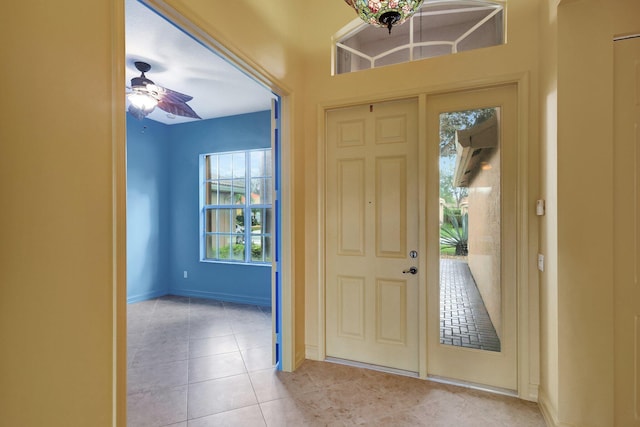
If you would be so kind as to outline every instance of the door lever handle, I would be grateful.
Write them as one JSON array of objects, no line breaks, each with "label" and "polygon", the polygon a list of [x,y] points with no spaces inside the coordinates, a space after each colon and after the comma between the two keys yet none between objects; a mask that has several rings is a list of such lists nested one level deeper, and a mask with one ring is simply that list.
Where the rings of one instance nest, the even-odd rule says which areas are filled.
[{"label": "door lever handle", "polygon": [[403,273],[403,274],[407,274],[409,273],[414,275],[417,274],[418,270],[417,268],[412,266],[408,270],[404,270]]}]

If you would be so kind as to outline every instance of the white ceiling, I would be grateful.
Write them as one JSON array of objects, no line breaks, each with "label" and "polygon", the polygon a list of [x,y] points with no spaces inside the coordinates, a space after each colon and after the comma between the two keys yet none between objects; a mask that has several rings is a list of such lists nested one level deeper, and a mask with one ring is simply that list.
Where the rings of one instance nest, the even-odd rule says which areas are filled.
[{"label": "white ceiling", "polygon": [[[150,63],[152,69],[145,75],[157,85],[192,96],[194,98],[187,103],[202,119],[207,119],[267,110],[271,108],[271,99],[275,97],[270,91],[186,34],[147,7],[136,0],[126,0],[126,83],[129,88],[132,78],[141,75],[134,65],[135,60]],[[147,118],[166,124],[175,124],[195,121],[199,119],[173,116],[157,108]]]}]

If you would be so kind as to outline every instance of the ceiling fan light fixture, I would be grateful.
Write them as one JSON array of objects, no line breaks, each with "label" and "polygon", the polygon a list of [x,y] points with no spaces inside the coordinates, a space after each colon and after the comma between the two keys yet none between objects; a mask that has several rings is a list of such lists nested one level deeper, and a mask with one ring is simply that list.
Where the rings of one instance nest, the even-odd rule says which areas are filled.
[{"label": "ceiling fan light fixture", "polygon": [[192,118],[202,119],[187,103],[194,97],[156,85],[152,80],[148,79],[145,75],[152,67],[148,64],[137,60],[134,64],[137,70],[141,72],[140,77],[134,77],[131,81],[131,92],[128,96],[130,103],[128,110],[135,118],[142,120],[157,107],[171,114]]},{"label": "ceiling fan light fixture", "polygon": [[365,22],[372,25],[385,28],[391,33],[392,27],[402,24],[416,12],[422,4],[424,0],[344,0],[347,4],[355,9],[361,19]]},{"label": "ceiling fan light fixture", "polygon": [[158,100],[151,96],[145,93],[134,91],[127,96],[132,105],[146,115],[152,112],[158,104]]}]

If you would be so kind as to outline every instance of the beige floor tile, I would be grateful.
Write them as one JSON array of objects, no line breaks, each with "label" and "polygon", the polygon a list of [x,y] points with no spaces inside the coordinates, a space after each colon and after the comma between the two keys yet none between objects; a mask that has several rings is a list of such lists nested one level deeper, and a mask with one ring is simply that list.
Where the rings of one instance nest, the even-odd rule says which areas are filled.
[{"label": "beige floor tile", "polygon": [[237,375],[247,372],[241,355],[239,351],[229,353],[219,354],[191,359],[189,361],[189,383],[193,383],[213,379]]},{"label": "beige floor tile", "polygon": [[235,376],[206,381],[188,385],[188,419],[198,418],[248,406],[258,404],[250,381],[248,375],[244,374]]},{"label": "beige floor tile", "polygon": [[254,389],[259,402],[264,402],[284,398],[288,398],[306,393],[318,391],[318,387],[305,372],[299,372],[291,373],[274,371],[274,369],[269,369],[265,370],[250,372],[249,374]]},{"label": "beige floor tile", "polygon": [[258,405],[254,405],[205,417],[189,420],[188,427],[262,427],[266,426],[262,413]]},{"label": "beige floor tile", "polygon": [[226,336],[213,337],[190,340],[189,353],[189,358],[195,358],[219,354],[226,353],[235,352],[239,350],[234,335],[224,335]]},{"label": "beige floor tile", "polygon": [[127,382],[128,384],[128,394],[137,393],[157,388],[169,388],[187,384],[188,374],[188,360],[183,360],[168,363],[133,367],[128,370]]},{"label": "beige floor tile", "polygon": [[241,354],[248,372],[273,368],[272,361],[272,350],[271,346],[264,346],[262,347],[258,347],[242,350]]},{"label": "beige floor tile", "polygon": [[128,395],[127,419],[127,427],[152,427],[163,426],[182,421],[187,420],[187,385],[174,388],[156,389],[139,393]]}]

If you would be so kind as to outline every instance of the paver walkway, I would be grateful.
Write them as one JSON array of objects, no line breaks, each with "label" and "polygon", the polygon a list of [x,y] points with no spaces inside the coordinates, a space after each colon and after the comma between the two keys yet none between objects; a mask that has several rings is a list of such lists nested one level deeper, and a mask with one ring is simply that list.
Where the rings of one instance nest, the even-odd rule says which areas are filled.
[{"label": "paver walkway", "polygon": [[467,263],[461,260],[441,258],[440,263],[440,343],[492,351],[500,351],[500,342],[476,285]]}]

